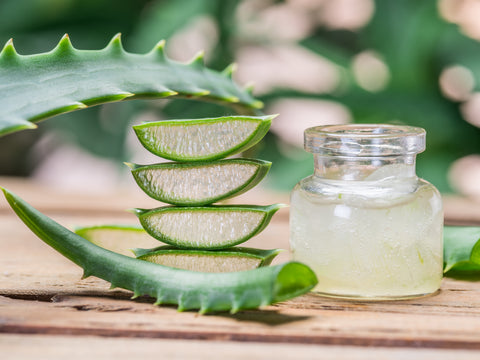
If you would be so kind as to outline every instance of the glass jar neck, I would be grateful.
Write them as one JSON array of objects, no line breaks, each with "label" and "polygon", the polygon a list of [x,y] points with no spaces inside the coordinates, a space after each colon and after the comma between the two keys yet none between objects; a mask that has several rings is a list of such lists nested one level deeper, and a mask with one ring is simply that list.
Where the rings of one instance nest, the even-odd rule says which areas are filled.
[{"label": "glass jar neck", "polygon": [[407,178],[416,177],[415,168],[416,154],[412,154],[391,156],[382,156],[376,157],[372,156],[364,157],[314,154],[314,176],[322,179],[339,180],[364,181],[376,181],[393,178]]}]

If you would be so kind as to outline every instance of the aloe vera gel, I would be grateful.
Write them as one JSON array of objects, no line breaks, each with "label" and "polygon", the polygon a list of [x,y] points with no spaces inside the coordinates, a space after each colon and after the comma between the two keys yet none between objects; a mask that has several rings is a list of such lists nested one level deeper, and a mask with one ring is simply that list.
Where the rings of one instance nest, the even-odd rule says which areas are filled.
[{"label": "aloe vera gel", "polygon": [[373,299],[379,300],[409,298],[433,293],[439,289],[442,277],[443,257],[442,233],[443,225],[443,212],[440,194],[433,185],[415,175],[415,156],[425,149],[425,130],[416,127],[385,125],[352,124],[314,127],[305,130],[305,149],[314,154],[314,174],[300,181],[295,187],[291,195],[290,224],[290,243],[293,258],[309,265],[315,272],[319,281],[314,291],[327,296]]}]

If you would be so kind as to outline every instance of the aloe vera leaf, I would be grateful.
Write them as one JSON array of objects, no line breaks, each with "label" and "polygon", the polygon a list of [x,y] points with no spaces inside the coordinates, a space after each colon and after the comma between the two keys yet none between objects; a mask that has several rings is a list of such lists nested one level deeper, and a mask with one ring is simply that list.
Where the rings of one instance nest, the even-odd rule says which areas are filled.
[{"label": "aloe vera leaf", "polygon": [[139,140],[145,148],[154,154],[166,159],[178,161],[207,161],[219,159],[244,151],[259,142],[269,130],[272,120],[277,115],[269,115],[265,116],[233,116],[213,118],[158,121],[132,126]]},{"label": "aloe vera leaf", "polygon": [[444,226],[444,259],[445,263],[444,268],[444,272],[447,276],[454,273],[456,277],[462,273],[469,273],[476,272],[478,273],[477,277],[480,276],[480,227],[462,227]]},{"label": "aloe vera leaf", "polygon": [[164,55],[164,41],[159,42],[148,54],[135,54],[126,52],[123,47],[118,33],[103,50],[78,50],[73,47],[68,35],[64,36],[51,52],[32,55],[18,55],[11,39],[7,42],[0,53],[0,90],[2,94],[0,101],[0,135],[35,127],[34,123],[55,115],[103,103],[139,98],[188,97],[198,97],[231,106],[239,113],[252,113],[263,105],[253,98],[248,90],[241,89],[232,81],[230,71],[218,72],[205,68],[201,57],[195,57],[191,62],[186,64],[175,62]]},{"label": "aloe vera leaf", "polygon": [[141,247],[153,247],[157,245],[158,241],[145,232],[144,229],[137,225],[107,224],[102,225],[88,226],[75,228],[75,233],[96,245],[111,251],[116,252],[128,256],[133,257],[132,248]]},{"label": "aloe vera leaf", "polygon": [[222,250],[202,250],[196,249],[190,250],[177,248],[172,246],[163,246],[153,249],[134,249],[134,253],[138,259],[152,262],[163,265],[187,270],[205,272],[226,272],[243,271],[269,265],[275,256],[281,251],[280,249],[266,250],[257,249],[242,247],[233,247]]},{"label": "aloe vera leaf", "polygon": [[255,186],[264,178],[271,166],[270,162],[255,159],[237,158],[201,163],[181,163],[175,162],[147,165],[139,165],[126,163],[131,169],[132,174],[136,182],[145,193],[156,200],[175,205],[205,205],[236,196],[249,190]]},{"label": "aloe vera leaf", "polygon": [[243,243],[260,232],[267,226],[275,212],[286,205],[280,204],[275,204],[267,206],[245,205],[215,205],[200,207],[183,207],[169,206],[152,209],[132,209],[139,219],[142,226],[151,236],[167,244],[186,249],[222,249]]},{"label": "aloe vera leaf", "polygon": [[303,263],[293,262],[246,271],[230,273],[207,273],[195,272],[168,267],[132,258],[109,251],[91,243],[80,236],[72,232],[32,207],[18,196],[3,188],[2,189],[8,202],[19,217],[39,238],[85,270],[84,277],[96,276],[110,282],[113,287],[120,287],[134,292],[134,297],[148,295],[157,299],[156,304],[178,304],[178,310],[199,309],[201,313],[216,311],[229,311],[233,313],[243,309],[255,308],[286,300],[306,293],[317,284],[317,279],[313,271]]}]

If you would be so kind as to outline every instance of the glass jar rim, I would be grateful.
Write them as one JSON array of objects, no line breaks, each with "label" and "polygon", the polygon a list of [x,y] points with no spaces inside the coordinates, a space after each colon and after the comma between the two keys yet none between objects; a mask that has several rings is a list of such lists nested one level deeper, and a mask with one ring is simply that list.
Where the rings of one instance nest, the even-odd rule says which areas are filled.
[{"label": "glass jar rim", "polygon": [[426,132],[423,128],[410,126],[383,124],[347,124],[343,125],[325,125],[313,127],[306,129],[304,135],[304,146],[306,151],[316,154],[339,156],[393,156],[415,154],[419,153],[425,150],[425,142]]}]

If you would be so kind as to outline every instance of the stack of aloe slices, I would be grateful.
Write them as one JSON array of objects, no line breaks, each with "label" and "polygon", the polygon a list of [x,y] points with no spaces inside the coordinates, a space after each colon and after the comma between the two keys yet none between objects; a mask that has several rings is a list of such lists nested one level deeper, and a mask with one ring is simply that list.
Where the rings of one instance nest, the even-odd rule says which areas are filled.
[{"label": "stack of aloe slices", "polygon": [[[284,205],[277,204],[267,206],[247,205],[211,205],[219,201],[234,197],[256,186],[267,174],[271,163],[263,160],[243,158],[224,158],[246,150],[262,139],[269,129],[273,116],[233,116],[216,118],[152,122],[134,126],[135,133],[144,147],[155,155],[175,162],[144,165],[127,163],[137,184],[150,197],[172,205],[151,209],[133,209],[143,229],[154,238],[168,245],[149,249],[134,249],[135,256],[140,259],[172,267],[204,272],[229,272],[246,270],[268,265],[280,250],[262,250],[235,246],[248,240],[259,233],[267,226],[275,212]],[[106,227],[78,229],[78,233],[93,242],[102,245],[99,239]],[[121,228],[122,233],[129,232],[132,238],[140,236],[143,231],[136,228]],[[109,228],[112,232],[120,228]]]}]

